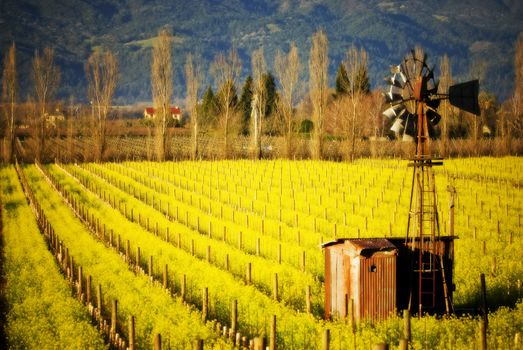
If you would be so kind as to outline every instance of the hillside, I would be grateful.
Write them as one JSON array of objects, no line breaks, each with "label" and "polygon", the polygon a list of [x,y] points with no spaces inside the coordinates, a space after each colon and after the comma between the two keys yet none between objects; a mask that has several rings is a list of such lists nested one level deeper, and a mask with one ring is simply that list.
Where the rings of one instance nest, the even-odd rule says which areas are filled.
[{"label": "hillside", "polygon": [[[175,92],[177,99],[182,99],[185,91],[183,84],[183,65],[188,52],[201,56],[206,67],[217,52],[227,49],[232,45],[238,48],[244,63],[243,76],[249,74],[250,66],[249,52],[263,44],[270,67],[277,48],[287,50],[291,39],[297,42],[305,68],[307,63],[311,34],[319,27],[325,28],[329,39],[330,71],[333,77],[337,67],[351,43],[364,46],[369,53],[371,78],[373,87],[380,85],[391,64],[398,63],[406,52],[416,45],[424,46],[432,64],[439,64],[439,56],[445,53],[450,55],[454,76],[464,79],[478,74],[478,67],[485,65],[482,87],[504,99],[513,89],[513,46],[519,31],[523,29],[523,4],[516,0],[443,1],[429,0],[425,1],[295,0],[196,0],[192,1],[136,0],[83,1],[79,0],[0,0],[0,54],[13,39],[17,44],[22,96],[28,96],[30,83],[29,75],[30,61],[35,49],[50,46],[55,47],[62,71],[61,98],[73,96],[78,100],[85,100],[84,61],[95,47],[109,47],[118,54],[121,76],[117,97],[118,104],[150,100],[150,45],[159,28],[168,26],[176,36],[174,51],[175,67]],[[207,83],[213,83],[207,74]],[[304,70],[304,80],[308,73]]]}]

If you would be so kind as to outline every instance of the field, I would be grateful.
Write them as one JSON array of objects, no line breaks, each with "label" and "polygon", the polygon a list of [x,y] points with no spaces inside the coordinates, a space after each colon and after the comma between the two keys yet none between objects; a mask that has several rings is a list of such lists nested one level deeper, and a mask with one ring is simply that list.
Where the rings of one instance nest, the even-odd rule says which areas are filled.
[{"label": "field", "polygon": [[[369,348],[382,341],[396,348],[403,337],[404,322],[399,312],[382,323],[353,325],[345,320],[323,321],[324,279],[324,259],[320,244],[341,237],[401,237],[405,236],[412,170],[401,160],[360,160],[354,163],[273,160],[267,161],[163,162],[141,162],[29,165],[17,168],[3,167],[1,173],[4,298],[7,305],[6,336],[13,348],[39,347],[22,343],[46,331],[30,325],[34,320],[67,328],[57,341],[66,348],[103,347],[103,339],[124,348],[133,338],[136,348],[151,348],[160,333],[162,348],[189,349],[200,338],[207,348],[228,349],[239,343],[246,347],[257,336],[273,340],[279,349],[321,349],[327,329],[330,333],[330,349]],[[516,349],[523,329],[523,262],[519,255],[523,248],[521,217],[523,213],[523,161],[516,157],[451,159],[435,171],[442,234],[448,234],[449,184],[457,189],[456,222],[454,306],[462,315],[445,318],[430,316],[412,319],[412,342],[414,349],[473,349],[479,347],[479,329],[480,273],[485,273],[489,309],[488,346],[494,349]],[[17,309],[28,301],[71,310],[72,318],[35,307],[26,321]],[[50,283],[61,288],[41,288],[42,300],[36,300],[23,270],[45,287]],[[21,183],[29,197],[34,216],[24,198]],[[80,344],[81,339],[95,339],[91,345]],[[47,274],[32,266],[46,266]],[[135,320],[132,332],[129,326],[131,318]],[[15,223],[24,230],[12,228]]]}]

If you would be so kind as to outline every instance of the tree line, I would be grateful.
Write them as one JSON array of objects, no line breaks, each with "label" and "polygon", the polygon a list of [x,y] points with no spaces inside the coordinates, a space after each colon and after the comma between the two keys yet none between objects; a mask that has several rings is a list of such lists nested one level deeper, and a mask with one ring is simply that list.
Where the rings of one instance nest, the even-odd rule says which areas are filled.
[{"label": "tree line", "polygon": [[[238,93],[243,64],[235,48],[217,54],[208,70],[216,88],[203,85],[205,71],[200,59],[190,54],[185,58],[185,111],[188,116],[185,126],[190,134],[192,160],[201,157],[200,139],[204,136],[218,140],[223,158],[230,158],[233,140],[240,135],[250,138],[249,153],[252,158],[262,158],[262,137],[268,135],[280,138],[283,144],[282,157],[292,158],[302,144],[298,140],[307,139],[308,155],[313,159],[324,159],[325,142],[339,141],[346,159],[353,160],[357,153],[357,142],[362,139],[383,140],[395,137],[389,130],[391,122],[382,116],[382,97],[380,91],[372,91],[368,76],[368,54],[364,48],[351,45],[347,50],[346,58],[339,64],[333,88],[329,80],[328,38],[322,29],[312,35],[308,61],[308,81],[303,81],[304,71],[296,44],[291,42],[287,52],[278,50],[274,58],[273,71],[269,70],[262,46],[251,53],[250,72]],[[14,42],[3,57],[1,108],[2,114],[3,156],[6,161],[12,162],[16,143],[17,126],[29,124],[30,135],[26,143],[32,150],[36,160],[45,160],[48,139],[52,138],[55,122],[56,94],[60,81],[60,71],[54,60],[53,48],[36,51],[32,60],[31,78],[33,90],[23,107],[18,95],[16,63],[16,46]],[[498,136],[510,146],[511,139],[523,137],[522,105],[523,101],[523,33],[516,41],[514,94],[501,105],[492,94],[482,91],[479,97],[481,114],[479,118],[454,108],[444,101],[438,109],[443,118],[437,134],[440,139],[440,154],[445,155],[448,141],[453,138],[470,138],[473,142],[484,137]],[[113,99],[118,83],[118,62],[116,56],[108,49],[97,49],[86,59],[85,68],[90,114],[87,130],[73,134],[91,137],[95,161],[102,161],[107,150],[107,127]],[[149,134],[154,140],[155,160],[167,159],[170,136],[168,130],[172,123],[171,106],[173,99],[173,36],[167,29],[161,29],[154,41],[151,53],[151,89],[155,115],[148,125]],[[444,93],[453,82],[450,60],[445,54],[439,62],[440,73],[439,90]],[[78,128],[71,112],[67,117],[68,129]]]}]

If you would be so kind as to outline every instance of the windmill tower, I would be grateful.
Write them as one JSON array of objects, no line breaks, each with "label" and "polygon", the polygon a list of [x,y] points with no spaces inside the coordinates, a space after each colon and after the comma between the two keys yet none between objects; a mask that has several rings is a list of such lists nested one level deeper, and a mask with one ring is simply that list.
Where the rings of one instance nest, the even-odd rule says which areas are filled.
[{"label": "windmill tower", "polygon": [[454,106],[479,116],[478,94],[479,84],[477,80],[451,86],[447,94],[438,93],[438,84],[434,77],[434,67],[430,69],[426,62],[426,55],[419,48],[406,56],[400,65],[391,67],[392,76],[386,79],[390,87],[385,94],[385,103],[389,106],[382,115],[394,120],[391,130],[407,141],[415,141],[415,155],[410,160],[409,166],[413,168],[410,204],[405,243],[415,254],[411,254],[409,311],[417,300],[418,315],[422,315],[424,311],[432,311],[436,310],[438,281],[442,281],[445,301],[445,309],[448,314],[452,308],[445,276],[445,270],[440,251],[440,235],[437,202],[437,197],[433,167],[443,165],[442,158],[433,158],[430,146],[430,139],[434,134],[434,126],[442,119],[437,110],[441,100],[446,99]]},{"label": "windmill tower", "polygon": [[382,114],[394,121],[391,129],[404,139],[415,143],[415,151],[408,166],[413,168],[409,213],[406,235],[401,237],[341,238],[321,244],[325,254],[325,318],[349,318],[355,321],[365,320],[372,322],[383,320],[399,310],[407,309],[417,311],[419,316],[426,312],[437,313],[452,312],[454,242],[455,236],[440,236],[435,179],[432,167],[442,164],[442,159],[433,157],[430,148],[430,139],[434,134],[434,126],[442,119],[437,111],[440,101],[447,99],[455,107],[479,115],[478,97],[478,80],[451,86],[447,92],[439,93],[433,71],[426,63],[426,57],[419,49],[408,54],[400,65],[391,68],[392,76],[386,79],[389,85],[388,91],[384,94],[387,108]]}]

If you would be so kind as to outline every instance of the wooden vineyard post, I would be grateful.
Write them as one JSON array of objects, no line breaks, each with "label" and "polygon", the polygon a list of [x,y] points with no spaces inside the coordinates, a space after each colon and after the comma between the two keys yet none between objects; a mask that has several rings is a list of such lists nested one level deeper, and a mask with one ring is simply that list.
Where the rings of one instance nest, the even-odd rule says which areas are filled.
[{"label": "wooden vineyard post", "polygon": [[254,339],[254,350],[265,350],[265,348],[264,339],[261,337],[257,337],[255,338]]},{"label": "wooden vineyard post", "polygon": [[251,284],[252,268],[252,263],[249,262],[247,265],[246,270],[246,284]]},{"label": "wooden vineyard post", "polygon": [[354,299],[352,298],[350,298],[348,302],[348,307],[349,321],[350,327],[352,334],[354,334],[356,330],[355,314],[354,307]]},{"label": "wooden vineyard post", "polygon": [[238,235],[238,249],[241,250],[242,250],[242,231],[240,231]]},{"label": "wooden vineyard post", "polygon": [[168,264],[165,264],[164,267],[163,272],[162,285],[164,289],[168,289]]},{"label": "wooden vineyard post", "polygon": [[70,255],[69,258],[69,270],[68,268],[69,274],[69,278],[72,283],[74,280],[74,260],[72,255]]},{"label": "wooden vineyard post", "polygon": [[372,346],[372,350],[389,350],[389,345],[385,343],[377,343]]},{"label": "wooden vineyard post", "polygon": [[98,284],[97,293],[97,307],[100,317],[102,313],[103,300],[102,293],[102,288],[101,284]]},{"label": "wooden vineyard post", "polygon": [[134,316],[129,316],[128,323],[128,334],[129,340],[128,338],[129,344],[128,350],[135,350],[135,320]]},{"label": "wooden vineyard post", "polygon": [[306,261],[305,258],[306,254],[305,251],[302,251],[302,253],[300,257],[300,265],[302,272],[305,272],[305,266],[306,268],[305,261]]},{"label": "wooden vineyard post", "polygon": [[330,331],[329,329],[325,329],[324,331],[323,338],[323,345],[322,349],[325,350],[329,350],[330,348]]},{"label": "wooden vineyard post", "polygon": [[276,301],[278,301],[278,274],[276,273],[274,273],[273,284],[273,299]]},{"label": "wooden vineyard post", "polygon": [[232,304],[231,317],[231,328],[234,335],[236,333],[238,328],[237,325],[238,316],[237,314],[238,310],[237,306],[238,306],[237,300],[233,300]]},{"label": "wooden vineyard post", "polygon": [[81,301],[83,303],[84,294],[83,293],[83,275],[82,266],[78,266],[78,277],[77,281],[78,281],[77,287],[78,285],[77,291],[78,297]]},{"label": "wooden vineyard post", "polygon": [[403,338],[409,341],[411,340],[411,319],[410,312],[407,308],[407,310],[403,310],[403,319],[404,323]]},{"label": "wooden vineyard post", "polygon": [[141,255],[141,251],[139,246],[137,246],[136,255],[136,267],[139,271],[140,267]]},{"label": "wooden vineyard post", "polygon": [[269,346],[269,350],[277,350],[276,341],[276,327],[277,323],[276,319],[276,315],[273,315],[271,320],[270,337]]},{"label": "wooden vineyard post", "polygon": [[154,350],[161,350],[161,336],[160,334],[156,334],[154,338]]},{"label": "wooden vineyard post", "polygon": [[130,242],[128,239],[126,242],[125,255],[125,257],[126,261],[130,261]]},{"label": "wooden vineyard post", "polygon": [[400,339],[399,344],[399,350],[408,350],[409,346],[409,341],[406,339]]},{"label": "wooden vineyard post", "polygon": [[111,314],[111,329],[110,327],[111,338],[113,338],[113,340],[116,333],[116,328],[117,314],[117,310],[118,302],[115,298],[112,303]]},{"label": "wooden vineyard post", "polygon": [[204,348],[204,341],[202,339],[198,339],[193,341],[193,350],[203,350]]},{"label": "wooden vineyard post", "polygon": [[485,328],[489,327],[488,326],[488,310],[486,294],[486,285],[485,276],[483,273],[480,275],[481,289],[481,304],[480,306],[482,319],[483,319],[485,324]]},{"label": "wooden vineyard post", "polygon": [[91,275],[89,275],[86,280],[86,303],[88,306],[91,302],[91,287],[92,279]]},{"label": "wooden vineyard post", "polygon": [[148,275],[152,280],[153,276],[153,257],[152,254],[149,258],[148,271]]},{"label": "wooden vineyard post", "polygon": [[310,314],[312,310],[311,309],[311,287],[309,284],[306,288],[306,311],[309,315]]},{"label": "wooden vineyard post", "polygon": [[181,296],[183,302],[187,301],[186,300],[186,280],[186,274],[183,274],[183,275],[181,278],[180,297]]},{"label": "wooden vineyard post", "polygon": [[202,297],[202,320],[205,321],[207,320],[208,316],[208,288],[206,287],[203,288]]},{"label": "wooden vineyard post", "polygon": [[479,332],[480,342],[479,346],[480,350],[487,350],[487,325],[484,318],[483,317],[480,321]]},{"label": "wooden vineyard post", "polygon": [[282,259],[282,246],[280,242],[278,245],[277,260],[279,265],[280,263],[281,265]]}]

